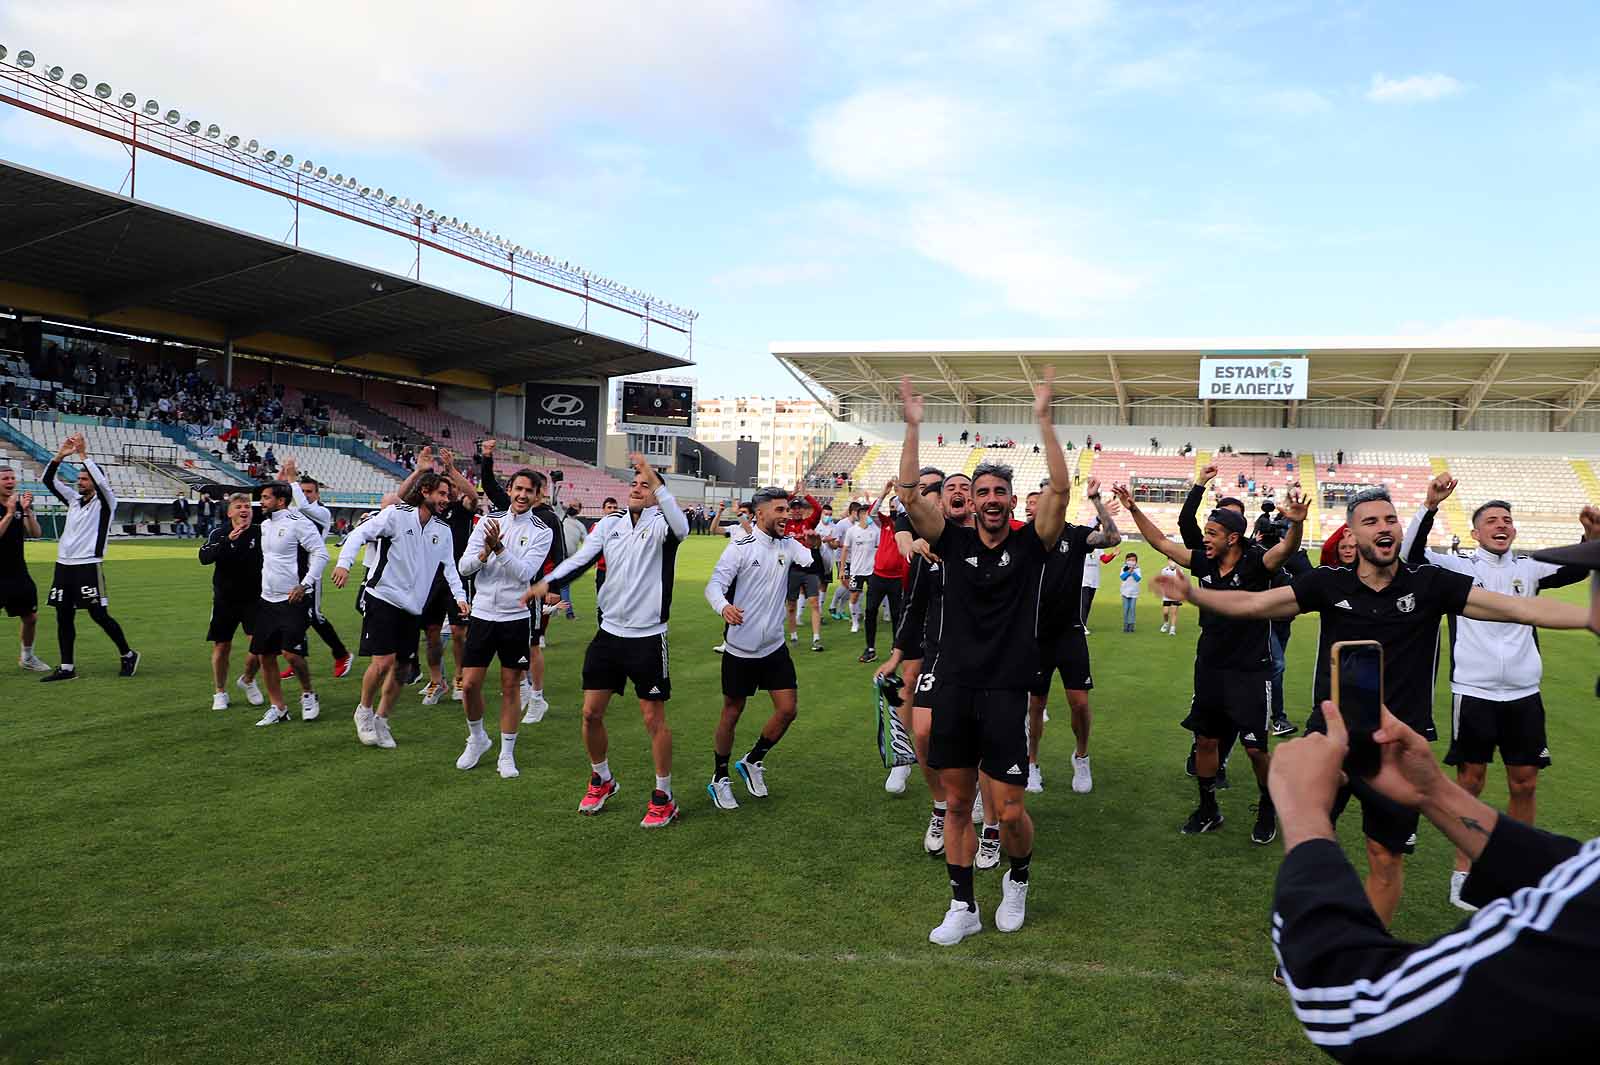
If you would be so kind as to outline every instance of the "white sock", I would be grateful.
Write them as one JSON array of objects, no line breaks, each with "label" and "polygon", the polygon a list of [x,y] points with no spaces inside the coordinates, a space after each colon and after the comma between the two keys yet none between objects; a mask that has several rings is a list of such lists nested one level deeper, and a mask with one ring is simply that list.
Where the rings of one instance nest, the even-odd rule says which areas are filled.
[{"label": "white sock", "polygon": [[602,782],[606,782],[612,780],[612,775],[609,766],[608,761],[603,761],[599,763],[592,763],[592,769],[595,774],[599,776]]},{"label": "white sock", "polygon": [[534,700],[541,700],[543,697],[543,693],[542,688],[530,688]]},{"label": "white sock", "polygon": [[71,672],[75,670],[74,664],[69,662],[64,662],[60,664],[59,668],[64,671]]},{"label": "white sock", "polygon": [[503,761],[512,761],[514,757],[514,750],[517,737],[517,733],[501,733],[501,748],[499,757]]},{"label": "white sock", "polygon": [[672,795],[671,786],[671,774],[663,776],[657,774],[655,787],[670,799]]},{"label": "white sock", "polygon": [[33,645],[23,645],[21,648],[21,656],[25,658],[32,657],[33,653]]},{"label": "white sock", "polygon": [[475,721],[469,720],[468,722],[470,735],[473,739],[486,740],[487,736],[485,730],[482,719]]},{"label": "white sock", "polygon": [[374,712],[372,707],[364,705],[358,705],[358,713],[373,714]]}]

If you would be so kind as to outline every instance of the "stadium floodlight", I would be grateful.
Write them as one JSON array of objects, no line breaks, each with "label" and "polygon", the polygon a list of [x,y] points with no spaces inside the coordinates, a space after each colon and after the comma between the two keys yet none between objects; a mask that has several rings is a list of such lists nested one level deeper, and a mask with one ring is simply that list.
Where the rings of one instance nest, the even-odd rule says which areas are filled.
[{"label": "stadium floodlight", "polygon": [[172,109],[167,111],[164,117],[164,121],[170,125],[178,125],[181,120],[181,114],[177,109]]},{"label": "stadium floodlight", "polygon": [[363,199],[370,196],[372,192],[371,186],[361,186],[358,193]]},{"label": "stadium floodlight", "polygon": [[384,190],[382,187],[378,187],[374,193],[375,198],[381,201],[385,199],[386,195]]},{"label": "stadium floodlight", "polygon": [[69,83],[73,89],[80,91],[86,90],[88,84],[88,80],[86,76],[81,73],[74,73],[69,80]]},{"label": "stadium floodlight", "polygon": [[207,126],[205,133],[206,139],[216,140],[221,137],[222,131],[219,125],[214,123]]},{"label": "stadium floodlight", "polygon": [[0,45],[0,61],[3,61],[9,53],[7,49],[4,45]]},{"label": "stadium floodlight", "polygon": [[301,172],[307,175],[311,175],[315,168],[313,162],[308,159],[302,162],[301,167]]},{"label": "stadium floodlight", "polygon": [[434,210],[430,209],[426,213],[426,218],[430,221],[434,221],[436,218],[436,214]]},{"label": "stadium floodlight", "polygon": [[339,186],[343,186],[345,182],[344,176],[340,173],[336,173],[333,179],[333,183]]},{"label": "stadium floodlight", "polygon": [[285,153],[278,160],[280,166],[287,168],[291,168],[294,163],[294,158],[292,154]]},{"label": "stadium floodlight", "polygon": [[403,209],[408,211],[411,209],[412,203],[409,197],[403,197],[400,201],[400,205]]},{"label": "stadium floodlight", "polygon": [[259,142],[255,139],[251,139],[245,143],[243,149],[247,154],[254,155],[260,148]]},{"label": "stadium floodlight", "polygon": [[351,190],[356,190],[362,187],[358,181],[353,176],[346,179],[346,187]]},{"label": "stadium floodlight", "polygon": [[202,128],[201,123],[197,120],[190,120],[185,126],[185,130],[192,135],[200,135]]},{"label": "stadium floodlight", "polygon": [[45,72],[50,81],[59,83],[65,76],[65,71],[60,65],[54,65]]},{"label": "stadium floodlight", "polygon": [[385,203],[389,206],[393,207],[398,205],[399,201],[399,197],[392,194],[386,198]]},{"label": "stadium floodlight", "polygon": [[113,94],[113,89],[108,83],[102,82],[96,85],[94,92],[95,96],[102,100],[109,100]]},{"label": "stadium floodlight", "polygon": [[18,53],[15,61],[17,66],[23,69],[31,69],[35,64],[36,60],[34,54],[30,51],[26,49]]},{"label": "stadium floodlight", "polygon": [[[153,99],[149,99],[145,103],[142,109],[143,113],[150,117],[155,118],[160,116],[160,107],[159,102]],[[136,99],[133,93],[125,93],[121,99],[124,106],[133,106],[129,101]]]},{"label": "stadium floodlight", "polygon": [[119,103],[126,109],[133,109],[137,103],[137,97],[132,92],[125,92],[119,99]]},{"label": "stadium floodlight", "polygon": [[277,157],[277,151],[269,149],[264,154],[262,157],[264,162],[271,163],[275,161]]},{"label": "stadium floodlight", "polygon": [[327,168],[324,166],[317,169],[314,176],[319,180],[326,180],[328,176]]},{"label": "stadium floodlight", "polygon": [[227,148],[236,150],[240,147],[241,139],[238,135],[230,135],[224,143]]}]

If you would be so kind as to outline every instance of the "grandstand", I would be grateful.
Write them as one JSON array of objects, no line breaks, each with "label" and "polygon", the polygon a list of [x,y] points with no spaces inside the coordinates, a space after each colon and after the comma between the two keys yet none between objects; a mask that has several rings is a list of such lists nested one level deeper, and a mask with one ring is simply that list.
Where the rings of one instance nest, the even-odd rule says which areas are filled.
[{"label": "grandstand", "polygon": [[[1074,472],[1110,483],[1142,476],[1192,480],[1209,461],[1220,467],[1213,494],[1241,495],[1252,514],[1266,498],[1280,499],[1296,481],[1312,500],[1308,540],[1329,535],[1343,520],[1343,500],[1352,486],[1385,484],[1406,517],[1424,500],[1428,479],[1447,469],[1462,482],[1433,525],[1432,543],[1443,547],[1456,535],[1471,547],[1470,511],[1488,497],[1513,502],[1523,546],[1572,542],[1579,508],[1600,503],[1600,403],[1600,337],[1580,334],[1528,343],[1421,337],[1032,341],[774,343],[771,353],[838,417],[833,438],[867,445],[853,472],[856,495],[877,492],[899,461],[898,379],[906,374],[928,402],[923,441],[980,433],[985,440],[1015,438],[1017,449],[924,447],[923,459],[949,470],[997,460],[1014,465],[1019,493],[1039,481],[1044,465],[1033,456],[1032,391],[1047,365],[1056,369],[1055,421],[1063,440],[1072,439]],[[1306,400],[1210,402],[1196,397],[1202,356],[1243,352],[1308,358],[1310,375]],[[1152,503],[1144,506],[1165,527],[1175,521],[1176,504]],[[823,456],[832,471],[842,453],[831,450]],[[1086,436],[1100,449],[1083,450]]]},{"label": "grandstand", "polygon": [[166,502],[200,484],[237,482],[211,463],[163,432],[148,428],[135,428],[91,421],[63,422],[37,419],[19,423],[6,419],[7,435],[22,434],[36,444],[35,458],[48,462],[68,436],[81,432],[85,436],[87,455],[101,466],[119,499],[129,502]]}]

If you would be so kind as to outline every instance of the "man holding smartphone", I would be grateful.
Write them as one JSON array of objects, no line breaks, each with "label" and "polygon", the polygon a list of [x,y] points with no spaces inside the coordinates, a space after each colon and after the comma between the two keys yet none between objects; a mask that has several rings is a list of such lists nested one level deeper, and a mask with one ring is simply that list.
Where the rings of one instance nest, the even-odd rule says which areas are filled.
[{"label": "man holding smartphone", "polygon": [[[1314,611],[1321,613],[1320,642],[1313,697],[1315,708],[1307,724],[1307,732],[1326,732],[1320,704],[1331,697],[1331,646],[1340,641],[1376,640],[1383,646],[1383,700],[1394,716],[1429,741],[1437,737],[1431,713],[1439,620],[1447,615],[1552,628],[1586,628],[1589,611],[1573,604],[1509,596],[1474,587],[1472,577],[1431,566],[1415,566],[1400,560],[1402,526],[1386,488],[1365,489],[1347,501],[1347,524],[1359,554],[1354,568],[1322,566],[1296,579],[1291,585],[1260,592],[1221,591],[1193,587],[1187,580],[1163,577],[1156,581],[1166,598],[1186,600],[1215,613],[1244,618],[1287,618]],[[1340,788],[1331,815],[1335,821],[1354,794],[1362,808],[1369,868],[1365,889],[1374,909],[1385,925],[1391,924],[1403,889],[1403,857],[1416,849],[1417,811],[1397,805],[1356,777]]]}]

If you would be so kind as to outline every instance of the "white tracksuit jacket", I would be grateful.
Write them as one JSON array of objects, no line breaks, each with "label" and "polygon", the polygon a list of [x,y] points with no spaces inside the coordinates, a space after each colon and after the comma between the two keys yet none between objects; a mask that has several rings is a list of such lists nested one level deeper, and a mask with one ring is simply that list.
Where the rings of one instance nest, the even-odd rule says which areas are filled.
[{"label": "white tracksuit jacket", "polygon": [[785,600],[790,566],[811,566],[814,557],[808,548],[788,536],[772,537],[758,528],[753,533],[733,540],[723,552],[705,589],[705,598],[719,615],[730,602],[743,612],[743,624],[727,626],[726,652],[742,658],[763,658],[784,645]]}]

